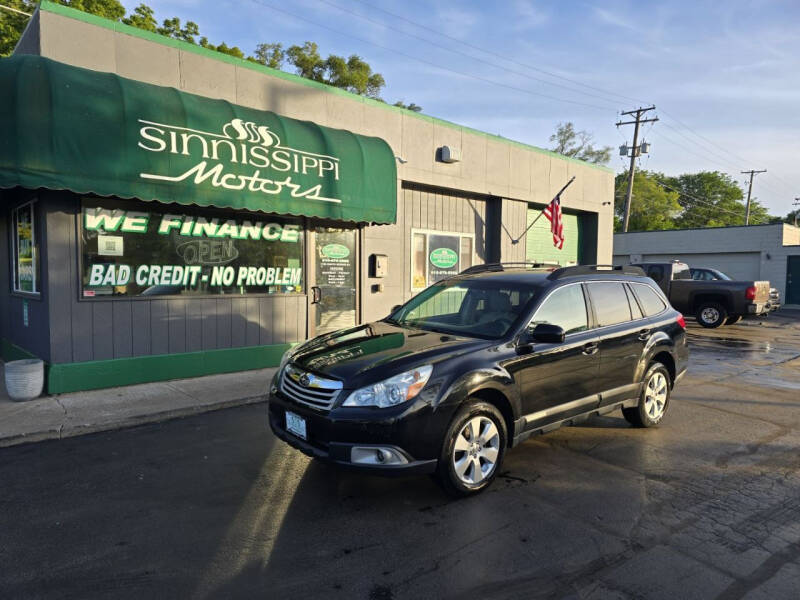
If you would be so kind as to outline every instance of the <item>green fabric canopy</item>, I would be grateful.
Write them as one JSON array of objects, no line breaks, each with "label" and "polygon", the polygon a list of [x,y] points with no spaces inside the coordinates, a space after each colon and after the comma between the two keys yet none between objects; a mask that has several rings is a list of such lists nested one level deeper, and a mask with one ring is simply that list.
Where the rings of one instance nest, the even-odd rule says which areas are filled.
[{"label": "green fabric canopy", "polygon": [[0,188],[14,187],[59,189],[110,196],[308,216],[359,222],[392,223],[396,220],[396,169],[393,151],[384,140],[330,128],[179,91],[67,65],[37,56],[21,55],[0,60]]}]

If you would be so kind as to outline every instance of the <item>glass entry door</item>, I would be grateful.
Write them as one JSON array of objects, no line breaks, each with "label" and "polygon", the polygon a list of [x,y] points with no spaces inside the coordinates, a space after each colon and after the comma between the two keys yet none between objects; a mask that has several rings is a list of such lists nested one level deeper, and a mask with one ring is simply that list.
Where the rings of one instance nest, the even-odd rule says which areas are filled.
[{"label": "glass entry door", "polygon": [[310,337],[353,326],[358,322],[358,305],[357,301],[358,279],[358,229],[315,227],[310,233],[310,244],[311,252],[309,270],[312,277],[309,289]]}]

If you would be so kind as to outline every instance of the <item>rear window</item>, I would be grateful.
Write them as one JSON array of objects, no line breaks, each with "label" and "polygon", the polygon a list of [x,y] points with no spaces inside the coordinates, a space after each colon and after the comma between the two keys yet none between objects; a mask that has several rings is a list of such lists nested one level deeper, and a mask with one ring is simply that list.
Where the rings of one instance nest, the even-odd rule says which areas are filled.
[{"label": "rear window", "polygon": [[631,313],[625,290],[622,283],[612,282],[592,282],[587,285],[599,327],[613,325],[631,320]]},{"label": "rear window", "polygon": [[666,304],[657,292],[648,285],[642,284],[633,284],[632,287],[646,316],[651,316],[659,313],[667,308]]},{"label": "rear window", "polygon": [[659,265],[651,265],[646,268],[647,275],[652,279],[658,283],[662,282],[664,278],[664,270],[663,266]]},{"label": "rear window", "polygon": [[690,268],[684,263],[674,263],[673,270],[673,280],[685,280],[692,279]]}]

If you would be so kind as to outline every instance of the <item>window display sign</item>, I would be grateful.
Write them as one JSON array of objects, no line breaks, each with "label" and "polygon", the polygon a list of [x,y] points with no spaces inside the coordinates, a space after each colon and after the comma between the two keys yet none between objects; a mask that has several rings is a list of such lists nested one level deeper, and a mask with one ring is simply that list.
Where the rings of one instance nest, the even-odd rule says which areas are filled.
[{"label": "window display sign", "polygon": [[432,284],[456,275],[473,264],[473,235],[456,233],[412,230],[412,257],[411,273],[412,281],[412,289],[417,290],[422,289]]},{"label": "window display sign", "polygon": [[240,215],[230,218],[206,211],[175,213],[141,210],[149,205],[85,200],[82,209],[82,295],[86,298],[111,295],[134,296],[201,294],[293,293],[303,291],[303,230],[299,220],[262,216]]},{"label": "window display sign", "polygon": [[13,291],[23,292],[38,293],[38,282],[37,247],[34,228],[34,204],[30,202],[13,210],[13,243],[14,259],[13,264],[14,272]]}]

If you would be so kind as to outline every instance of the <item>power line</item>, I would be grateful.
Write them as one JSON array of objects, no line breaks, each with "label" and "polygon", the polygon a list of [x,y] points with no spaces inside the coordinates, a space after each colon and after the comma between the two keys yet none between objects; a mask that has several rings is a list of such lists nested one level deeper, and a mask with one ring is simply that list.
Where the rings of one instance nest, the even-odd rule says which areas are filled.
[{"label": "power line", "polygon": [[30,17],[32,16],[32,14],[19,10],[15,8],[4,5],[0,5],[0,9],[4,9],[22,15]]},{"label": "power line", "polygon": [[[465,52],[453,49],[447,46],[407,31],[393,29],[391,30],[421,41],[430,45],[458,55],[466,57],[497,69],[501,69],[505,71],[529,80],[564,89],[574,93],[580,94],[595,98],[611,104],[616,104],[616,101],[603,96],[586,92],[564,85],[552,82],[506,67],[495,62],[489,61]],[[317,1],[359,18],[387,29],[391,29],[390,26],[383,22],[369,17],[347,8],[343,7],[328,0],[317,0]]]},{"label": "power line", "polygon": [[684,192],[665,183],[656,179],[656,182],[663,187],[677,193],[698,203],[707,205],[719,212],[725,212],[741,218],[741,213],[727,209],[722,208],[712,201],[700,199]]},{"label": "power line", "polygon": [[367,39],[343,32],[332,27],[318,23],[310,19],[261,0],[249,0],[255,3],[329,31],[338,35],[354,39],[363,43],[371,45],[404,57],[433,67],[440,70],[450,72],[460,76],[475,79],[496,86],[502,87],[535,96],[546,98],[551,100],[583,106],[607,112],[610,108],[552,96],[531,90],[514,86],[479,76],[474,74],[457,70],[417,57]]},{"label": "power line", "polygon": [[499,53],[487,49],[446,34],[441,31],[412,20],[404,16],[385,9],[362,0],[355,0],[362,4],[408,23],[417,27],[431,32],[437,35],[437,37],[443,37],[468,47],[517,65],[534,71],[596,91],[600,92],[608,96],[612,96],[623,99],[628,102],[641,103],[645,104],[643,101],[587,84],[516,60]]}]

